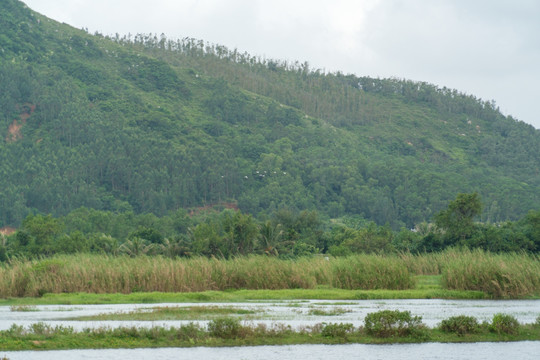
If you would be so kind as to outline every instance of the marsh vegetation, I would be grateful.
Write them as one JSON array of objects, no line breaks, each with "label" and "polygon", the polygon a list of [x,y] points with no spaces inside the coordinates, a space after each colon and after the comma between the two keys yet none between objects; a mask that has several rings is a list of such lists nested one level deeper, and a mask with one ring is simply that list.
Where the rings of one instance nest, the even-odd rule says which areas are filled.
[{"label": "marsh vegetation", "polygon": [[[48,259],[14,260],[0,266],[0,292],[4,298],[39,297],[51,293],[57,294],[66,293],[124,294],[148,292],[190,292],[246,290],[292,290],[303,289],[317,291],[320,296],[335,289],[376,292],[385,290],[411,292],[419,291],[434,297],[445,297],[440,291],[472,291],[468,296],[495,298],[520,298],[540,295],[540,262],[536,255],[521,253],[494,254],[480,250],[457,250],[453,249],[438,253],[413,255],[409,253],[392,255],[365,254],[346,257],[312,257],[289,260],[266,256],[252,256],[229,259],[204,258],[176,259],[140,256],[135,258],[124,256],[117,257],[85,254],[56,256]],[[421,296],[418,292],[407,297]]]},{"label": "marsh vegetation", "polygon": [[363,326],[355,326],[350,323],[320,323],[295,329],[285,324],[275,323],[269,326],[262,323],[241,322],[237,317],[220,317],[210,320],[206,327],[196,323],[191,323],[177,327],[163,327],[157,326],[148,328],[126,327],[111,328],[103,327],[77,331],[72,328],[60,325],[54,326],[43,323],[35,323],[27,327],[13,324],[9,330],[0,331],[0,344],[4,350],[38,349],[95,348],[118,348],[174,346],[178,347],[205,346],[226,346],[288,344],[385,343],[413,343],[433,341],[442,342],[511,341],[526,340],[540,340],[540,319],[532,324],[519,324],[515,318],[509,315],[496,314],[490,322],[481,322],[463,317],[450,318],[437,327],[429,328],[422,323],[422,318],[407,311],[396,311],[385,310],[369,314],[365,318]]}]

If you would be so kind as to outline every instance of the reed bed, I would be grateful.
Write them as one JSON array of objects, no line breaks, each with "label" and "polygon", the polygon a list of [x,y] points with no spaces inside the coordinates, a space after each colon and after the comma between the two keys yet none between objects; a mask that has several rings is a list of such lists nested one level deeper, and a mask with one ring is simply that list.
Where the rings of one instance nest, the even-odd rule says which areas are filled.
[{"label": "reed bed", "polygon": [[332,285],[337,288],[350,289],[388,289],[401,290],[413,288],[415,284],[411,274],[405,264],[400,258],[393,256],[371,255],[368,262],[365,257],[348,257],[335,262],[333,265],[333,280]]},{"label": "reed bed", "polygon": [[452,249],[439,253],[415,255],[410,254],[388,255],[358,255],[340,258],[330,258],[318,257],[287,260],[264,256],[239,257],[227,260],[210,258],[175,259],[143,256],[132,258],[125,256],[118,257],[88,254],[68,255],[38,260],[13,260],[0,267],[0,297],[34,297],[49,293],[119,293],[128,294],[134,292],[199,292],[211,290],[245,289],[258,290],[333,288],[371,290],[377,289],[400,290],[413,289],[415,285],[414,275],[441,275],[443,289],[481,291],[494,298],[519,298],[529,296],[540,296],[540,262],[538,256],[527,254],[495,254],[478,250],[466,250]]},{"label": "reed bed", "polygon": [[495,298],[518,298],[522,297],[540,295],[540,260],[538,256],[524,253],[515,253],[495,254],[479,250],[462,250],[458,252],[454,251],[448,253],[451,259],[444,268],[442,274],[443,288],[459,290],[477,290],[485,292]]},{"label": "reed bed", "polygon": [[399,255],[400,259],[404,262],[408,270],[415,275],[440,275],[447,263],[453,259],[456,254],[450,254],[450,251],[444,251],[446,252],[432,253],[420,254],[402,253]]},{"label": "reed bed", "polygon": [[98,293],[164,292],[196,292],[210,290],[245,289],[311,289],[321,286],[349,289],[408,289],[414,286],[412,276],[403,262],[397,257],[387,257],[371,255],[361,255],[352,257],[327,259],[320,257],[285,260],[263,256],[253,256],[224,260],[203,258],[183,259],[172,259],[160,257],[115,257],[82,254],[67,256],[57,256],[49,259],[35,260],[14,260],[0,268],[0,297],[14,297],[38,296],[48,293],[73,293],[77,292]]},{"label": "reed bed", "polygon": [[494,298],[520,298],[530,296],[540,296],[540,261],[537,255],[525,253],[505,253],[497,254],[478,249],[473,250],[467,249],[449,249],[439,253],[419,254],[415,255],[408,253],[399,254],[410,273],[418,275],[442,275],[442,288],[450,290],[468,290],[481,291]]}]

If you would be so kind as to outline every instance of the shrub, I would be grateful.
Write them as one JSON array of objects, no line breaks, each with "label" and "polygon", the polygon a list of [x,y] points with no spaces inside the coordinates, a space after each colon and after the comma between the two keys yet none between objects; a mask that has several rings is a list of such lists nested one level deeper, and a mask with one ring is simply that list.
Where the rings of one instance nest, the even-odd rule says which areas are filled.
[{"label": "shrub", "polygon": [[167,337],[168,334],[167,329],[163,328],[165,327],[153,326],[154,327],[146,328],[140,328],[141,336],[151,340],[158,340],[158,339]]},{"label": "shrub", "polygon": [[208,323],[208,331],[212,336],[226,339],[235,338],[239,337],[242,327],[239,319],[231,318],[228,317],[224,318],[219,318],[212,320]]},{"label": "shrub", "polygon": [[7,330],[7,334],[12,337],[20,337],[26,335],[26,332],[23,326],[22,325],[12,324],[10,328]]},{"label": "shrub", "polygon": [[111,336],[119,338],[134,338],[136,339],[141,337],[141,334],[139,330],[136,326],[131,326],[133,327],[120,327],[112,329],[111,334]]},{"label": "shrub", "polygon": [[421,321],[421,317],[411,315],[410,311],[388,310],[385,310],[368,314],[365,319],[365,329],[368,334],[377,337],[410,336],[423,336],[425,328]]},{"label": "shrub", "polygon": [[517,334],[519,330],[519,323],[515,317],[511,315],[509,315],[498,313],[493,316],[492,322],[490,326],[490,331],[494,332],[498,334]]},{"label": "shrub", "polygon": [[51,334],[53,330],[51,326],[42,322],[37,322],[39,323],[34,323],[28,326],[31,332],[32,333],[36,335],[47,335],[47,336]]},{"label": "shrub", "polygon": [[202,330],[198,324],[194,323],[188,323],[190,324],[183,325],[179,328],[177,329],[176,336],[178,339],[185,340],[196,340],[200,338],[204,334]]},{"label": "shrub", "polygon": [[476,318],[469,316],[461,315],[452,317],[441,322],[440,329],[445,332],[458,334],[460,336],[467,334],[475,333],[480,330],[480,326]]},{"label": "shrub", "polygon": [[325,337],[338,338],[346,338],[348,334],[354,333],[354,328],[353,324],[349,323],[332,323],[328,324],[324,323],[322,328],[321,335]]}]

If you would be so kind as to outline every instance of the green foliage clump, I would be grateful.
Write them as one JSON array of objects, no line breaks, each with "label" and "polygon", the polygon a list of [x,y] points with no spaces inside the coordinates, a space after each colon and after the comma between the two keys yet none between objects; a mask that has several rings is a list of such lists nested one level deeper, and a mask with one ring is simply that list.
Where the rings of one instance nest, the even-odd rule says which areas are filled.
[{"label": "green foliage clump", "polygon": [[474,333],[480,331],[480,325],[477,319],[471,316],[459,315],[461,316],[454,316],[448,319],[443,320],[440,325],[440,329],[445,332],[455,333],[461,336]]},{"label": "green foliage clump", "polygon": [[176,335],[175,337],[181,340],[196,340],[203,337],[205,335],[205,331],[198,324],[194,323],[191,323],[183,325],[177,329]]},{"label": "green foliage clump", "polygon": [[221,338],[226,339],[230,339],[239,337],[242,333],[242,326],[239,319],[236,318],[226,317],[211,320],[208,324],[208,331],[212,336]]},{"label": "green foliage clump", "polygon": [[355,329],[353,324],[349,323],[330,323],[328,324],[324,323],[321,332],[322,337],[338,338],[342,338],[346,339],[348,335],[354,332]]},{"label": "green foliage clump", "polygon": [[500,313],[494,315],[491,323],[489,326],[490,331],[499,334],[505,334],[516,335],[519,331],[519,323],[514,316]]},{"label": "green foliage clump", "polygon": [[368,314],[365,318],[364,322],[365,324],[364,328],[367,334],[372,336],[384,338],[391,337],[405,337],[407,336],[420,337],[424,335],[425,326],[421,322],[422,318],[419,316],[412,316],[410,311],[387,310],[377,312]]}]

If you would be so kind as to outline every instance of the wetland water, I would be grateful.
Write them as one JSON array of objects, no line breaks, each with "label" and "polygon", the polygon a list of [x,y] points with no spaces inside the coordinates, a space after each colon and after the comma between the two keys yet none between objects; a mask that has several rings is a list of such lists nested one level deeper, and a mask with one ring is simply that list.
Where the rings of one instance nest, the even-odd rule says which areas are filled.
[{"label": "wetland water", "polygon": [[[19,308],[26,311],[16,311],[8,306],[0,306],[0,330],[9,329],[12,324],[27,326],[33,323],[42,322],[52,325],[71,326],[77,330],[99,327],[138,326],[179,326],[194,320],[123,321],[79,321],[72,318],[109,313],[129,312],[137,310],[148,311],[156,307],[222,306],[250,310],[252,314],[240,316],[246,321],[257,323],[283,323],[295,328],[324,322],[341,323],[352,323],[356,326],[362,325],[367,314],[382,310],[408,310],[414,315],[419,315],[427,326],[434,327],[443,320],[455,315],[467,315],[476,317],[480,321],[490,321],[495,313],[502,313],[514,316],[522,323],[533,323],[540,314],[540,300],[491,301],[487,300],[368,300],[348,301],[309,300],[305,301],[264,301],[237,303],[185,303],[163,304],[77,305],[51,305]],[[6,355],[10,360],[23,359],[52,359],[57,360],[70,359],[173,359],[203,359],[207,360],[222,359],[308,359],[312,360],[333,358],[352,359],[397,359],[401,360],[448,359],[539,359],[540,341],[528,342],[453,344],[436,343],[397,345],[311,345],[211,348],[195,348],[130,349],[3,352],[0,348],[0,357]],[[194,321],[203,324],[207,321]]]},{"label": "wetland water", "polygon": [[[310,300],[308,301],[285,301],[230,303],[192,303],[158,304],[72,305],[51,305],[30,307],[25,309],[34,311],[14,311],[8,306],[0,306],[0,330],[9,329],[13,323],[26,326],[36,322],[42,322],[52,325],[71,326],[77,330],[85,328],[128,326],[176,326],[195,321],[191,320],[120,321],[78,321],[73,318],[109,313],[129,312],[137,310],[148,311],[156,307],[222,306],[249,310],[254,313],[241,318],[258,323],[282,323],[296,327],[310,325],[323,322],[344,323],[351,323],[357,326],[363,325],[364,318],[367,314],[382,310],[394,310],[409,311],[414,315],[422,316],[422,321],[431,328],[450,316],[463,315],[474,316],[480,321],[490,321],[495,313],[502,313],[514,316],[522,323],[533,323],[540,314],[540,300],[511,300],[507,301],[475,300],[367,300],[345,301]],[[198,321],[203,324],[207,321]]]},{"label": "wetland water", "polygon": [[450,344],[432,343],[420,344],[378,345],[364,345],[360,344],[342,345],[307,345],[213,348],[200,347],[196,348],[125,349],[103,350],[75,350],[34,352],[30,351],[1,353],[0,356],[6,355],[10,360],[63,360],[84,359],[88,360],[101,359],[118,359],[145,360],[150,358],[154,360],[177,359],[202,359],[207,360],[254,359],[275,360],[296,359],[327,360],[332,358],[372,360],[422,360],[426,359],[453,360],[461,359],[490,360],[506,360],[510,359],[531,360],[536,360],[540,351],[540,342],[515,342],[511,343],[494,343]]}]

